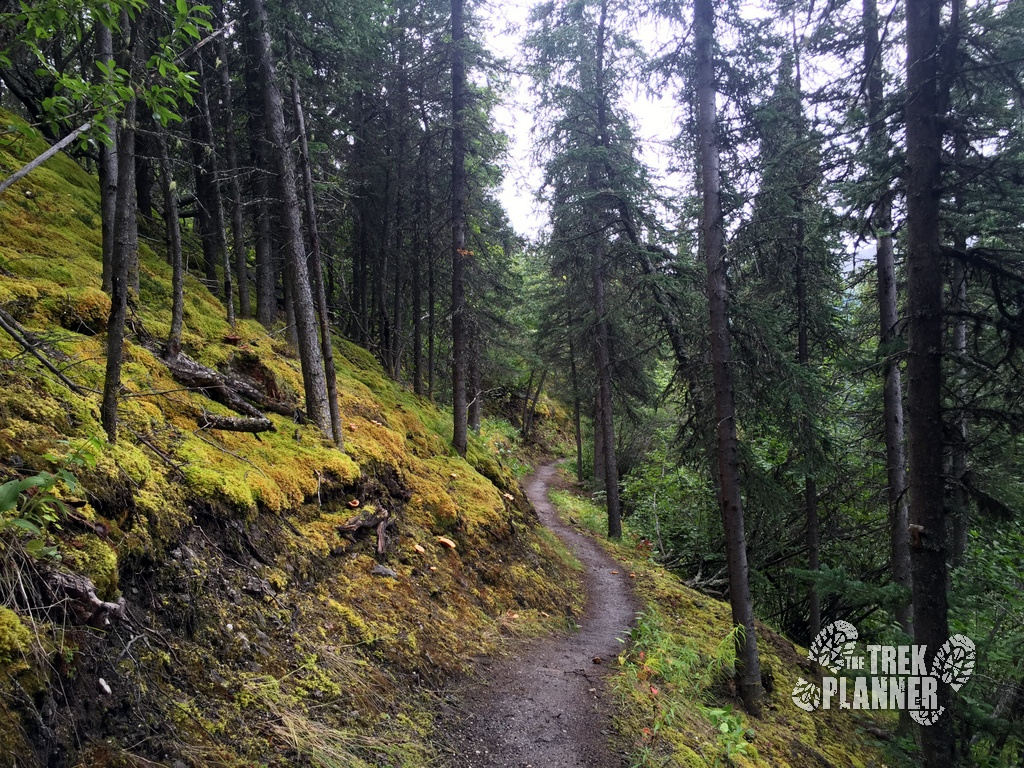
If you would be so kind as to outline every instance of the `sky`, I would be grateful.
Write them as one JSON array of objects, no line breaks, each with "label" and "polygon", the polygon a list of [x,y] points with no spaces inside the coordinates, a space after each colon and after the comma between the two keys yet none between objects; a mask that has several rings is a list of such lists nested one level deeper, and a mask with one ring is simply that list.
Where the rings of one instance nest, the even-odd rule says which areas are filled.
[{"label": "sky", "polygon": [[[533,98],[529,90],[529,78],[519,73],[523,70],[522,40],[530,8],[535,4],[529,0],[487,0],[480,9],[487,29],[486,44],[492,52],[508,61],[512,82],[508,98],[495,110],[495,123],[511,138],[503,185],[499,196],[515,229],[520,234],[535,240],[547,223],[547,214],[542,205],[536,201],[536,194],[542,182],[542,174],[533,152]],[[664,172],[670,161],[666,145],[676,133],[680,110],[673,98],[638,92],[629,94],[624,105],[632,115],[634,128],[641,141],[641,160],[650,167]],[[654,24],[646,24],[637,30],[637,35],[648,49],[656,45],[658,32]]]}]

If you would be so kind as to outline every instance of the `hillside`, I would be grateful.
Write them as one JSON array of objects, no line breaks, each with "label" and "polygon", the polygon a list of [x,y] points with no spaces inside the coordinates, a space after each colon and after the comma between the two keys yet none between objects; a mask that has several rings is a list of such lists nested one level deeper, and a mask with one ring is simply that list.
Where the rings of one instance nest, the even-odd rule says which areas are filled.
[{"label": "hillside", "polygon": [[[145,228],[140,301],[131,308],[121,411],[125,436],[115,447],[103,444],[98,405],[103,373],[103,330],[110,303],[100,289],[100,220],[96,181],[70,160],[60,155],[6,192],[0,208],[0,306],[84,394],[74,394],[6,333],[0,333],[0,482],[68,468],[80,486],[57,485],[71,513],[51,523],[43,538],[59,555],[36,557],[27,550],[33,537],[3,521],[0,603],[0,764],[66,766],[423,765],[431,758],[429,694],[508,634],[537,631],[573,602],[571,572],[552,540],[539,529],[498,449],[508,450],[512,429],[486,424],[463,461],[450,448],[451,417],[387,379],[369,352],[337,339],[336,357],[346,440],[342,452],[323,441],[317,429],[271,413],[276,430],[258,435],[198,428],[203,413],[229,413],[221,405],[176,383],[153,350],[170,328],[170,275],[156,224]],[[247,375],[280,400],[300,404],[300,366],[285,342],[250,320],[228,327],[221,304],[193,277],[187,279],[184,351],[206,366]],[[124,610],[105,617],[79,617],[48,575],[53,570],[88,576],[100,601],[124,600]],[[44,144],[9,134],[0,147],[0,169],[14,169],[43,150]],[[345,534],[338,528],[360,516],[371,521],[387,512],[386,524]]]},{"label": "hillside", "polygon": [[[142,298],[133,309],[123,407],[125,438],[115,447],[103,443],[98,408],[107,299],[99,288],[99,223],[95,181],[62,155],[8,193],[0,210],[0,306],[85,394],[75,395],[7,334],[0,334],[0,483],[66,468],[79,484],[55,487],[68,507],[39,538],[3,520],[0,594],[0,765],[103,766],[419,766],[444,764],[445,690],[482,655],[501,651],[507,638],[566,629],[565,613],[581,610],[578,569],[558,540],[539,526],[517,484],[513,429],[497,421],[486,423],[464,462],[449,449],[450,416],[389,380],[368,352],[338,338],[336,353],[346,439],[343,451],[323,441],[315,427],[272,413],[276,431],[255,435],[198,428],[203,413],[227,413],[224,407],[175,383],[153,348],[169,327],[170,278],[154,228],[143,254]],[[623,543],[608,550],[633,572],[644,611],[610,678],[620,746],[635,765],[894,765],[876,737],[884,732],[875,721],[839,713],[807,715],[791,705],[788,692],[807,667],[806,653],[766,628],[765,673],[773,685],[764,721],[748,721],[728,685],[731,646],[727,605],[688,589],[650,561],[649,552],[628,531]],[[189,278],[184,351],[207,366],[247,375],[280,400],[299,405],[302,386],[298,365],[286,343],[251,320],[228,326],[220,303],[196,280]],[[109,609],[87,617],[52,573],[82,574]],[[570,518],[601,529],[601,510],[577,496],[560,492],[553,499]],[[10,168],[40,152],[41,145],[20,138],[0,150],[0,167]],[[345,532],[351,521],[383,520],[383,527]],[[31,550],[39,540],[57,550],[56,558]]]}]

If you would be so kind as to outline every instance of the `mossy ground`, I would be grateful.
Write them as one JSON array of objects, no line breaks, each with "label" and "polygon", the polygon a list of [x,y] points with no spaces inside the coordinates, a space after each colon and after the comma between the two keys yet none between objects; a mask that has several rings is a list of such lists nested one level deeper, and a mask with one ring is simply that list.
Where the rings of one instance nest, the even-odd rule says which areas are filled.
[{"label": "mossy ground", "polygon": [[[763,624],[757,626],[763,677],[769,682],[763,715],[759,720],[744,714],[729,675],[735,658],[729,605],[685,586],[676,576],[652,562],[648,545],[629,531],[627,520],[621,543],[603,540],[609,551],[629,569],[644,607],[628,648],[620,655],[611,683],[617,702],[617,730],[634,766],[762,766],[766,768],[818,768],[822,766],[862,768],[900,765],[904,758],[875,736],[895,727],[894,719],[836,710],[805,712],[793,704],[790,696],[799,677],[812,679],[816,672],[805,651]],[[566,489],[552,494],[553,501],[562,514],[600,536],[606,528],[605,514],[565,477]]]},{"label": "mossy ground", "polygon": [[[338,388],[345,429],[344,451],[324,441],[315,428],[272,414],[277,431],[254,435],[198,429],[201,411],[227,412],[204,396],[183,390],[143,342],[158,341],[169,332],[171,289],[158,226],[143,227],[140,299],[132,304],[125,358],[121,441],[98,452],[94,466],[80,467],[73,522],[50,534],[62,553],[60,562],[5,557],[0,581],[0,734],[0,765],[135,766],[184,764],[188,766],[423,766],[431,763],[431,714],[437,690],[478,655],[496,650],[506,635],[539,632],[572,600],[573,571],[549,538],[540,534],[514,477],[521,468],[502,423],[489,424],[471,443],[467,462],[455,456],[450,445],[451,416],[389,380],[367,351],[337,339]],[[0,306],[42,341],[44,350],[87,394],[71,393],[4,333],[0,334],[0,481],[58,467],[89,439],[98,436],[108,300],[100,289],[99,196],[94,178],[60,154],[5,193],[0,205]],[[302,382],[298,362],[283,340],[249,319],[229,327],[220,301],[191,274],[186,281],[184,351],[204,364],[257,377],[279,399],[301,403]],[[73,625],[58,611],[45,609],[45,571],[56,567],[90,576],[101,599],[127,598],[128,617],[101,631]],[[360,510],[385,508],[392,517],[384,556],[376,553],[376,534],[342,537],[337,528],[352,516],[355,502]],[[0,176],[42,152],[43,143],[7,133],[0,138]],[[16,119],[0,113],[0,126]]]}]

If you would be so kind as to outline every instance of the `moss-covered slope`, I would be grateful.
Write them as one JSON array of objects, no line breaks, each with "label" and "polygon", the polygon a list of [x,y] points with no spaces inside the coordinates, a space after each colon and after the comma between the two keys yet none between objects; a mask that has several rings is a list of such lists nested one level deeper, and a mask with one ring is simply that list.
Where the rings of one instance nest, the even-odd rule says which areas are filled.
[{"label": "moss-covered slope", "polygon": [[[388,380],[369,353],[345,341],[337,341],[338,378],[346,441],[343,452],[324,441],[315,428],[272,414],[276,430],[258,436],[197,428],[203,411],[227,414],[222,406],[177,384],[154,352],[170,327],[171,286],[157,223],[142,229],[141,296],[131,307],[122,399],[123,439],[114,447],[103,443],[99,417],[108,299],[100,289],[100,226],[97,182],[72,161],[60,155],[3,194],[0,204],[0,306],[85,394],[74,394],[9,336],[0,331],[0,483],[67,466],[81,487],[58,486],[72,513],[44,534],[60,558],[35,558],[25,548],[31,535],[0,524],[0,765],[98,766],[425,765],[431,762],[429,699],[469,658],[494,648],[504,633],[528,631],[572,602],[571,574],[549,539],[539,534],[512,475],[499,460],[500,430],[486,428],[472,443],[467,463],[449,450],[450,417]],[[208,366],[249,376],[279,400],[302,405],[299,365],[285,341],[249,319],[228,327],[222,303],[191,275],[186,282],[184,352]],[[54,570],[85,574],[102,602],[124,599],[124,615],[83,624],[53,588]],[[16,133],[0,138],[0,175],[6,175],[45,147]],[[381,554],[374,529],[344,535],[337,529],[356,514],[389,513]]]}]

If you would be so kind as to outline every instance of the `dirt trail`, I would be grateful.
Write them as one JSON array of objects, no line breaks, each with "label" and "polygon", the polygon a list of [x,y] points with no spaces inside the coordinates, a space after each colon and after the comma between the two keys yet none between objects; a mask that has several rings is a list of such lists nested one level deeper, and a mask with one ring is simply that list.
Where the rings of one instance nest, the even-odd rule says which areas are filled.
[{"label": "dirt trail", "polygon": [[[514,659],[497,663],[483,671],[487,681],[462,691],[461,723],[456,724],[451,766],[457,768],[622,768],[625,759],[609,746],[610,722],[603,681],[608,662],[623,649],[618,639],[626,634],[637,610],[627,572],[592,540],[562,523],[546,495],[556,471],[554,464],[540,467],[526,482],[525,489],[543,524],[553,530],[585,565],[586,606],[577,633],[545,639],[527,647]],[[600,656],[603,664],[593,663]]]}]

